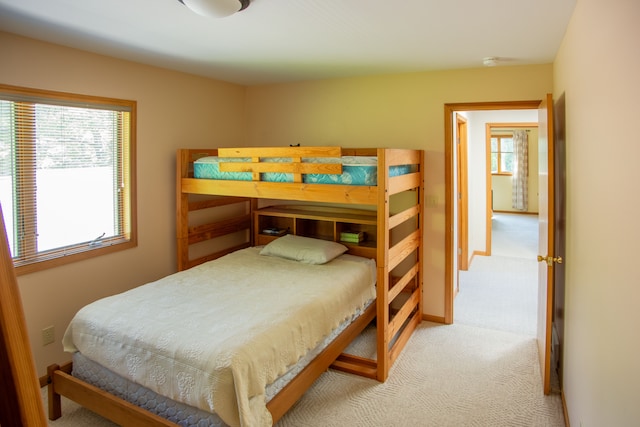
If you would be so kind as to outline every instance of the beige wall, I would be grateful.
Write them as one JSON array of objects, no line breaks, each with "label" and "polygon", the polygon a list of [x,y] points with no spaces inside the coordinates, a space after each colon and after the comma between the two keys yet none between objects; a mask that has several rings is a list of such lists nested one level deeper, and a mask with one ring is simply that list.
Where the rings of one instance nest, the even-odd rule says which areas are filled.
[{"label": "beige wall", "polygon": [[119,60],[0,33],[0,54],[4,60],[0,72],[1,83],[138,100],[138,176],[139,248],[20,277],[19,281],[38,370],[42,375],[47,364],[67,360],[59,345],[41,347],[40,330],[53,323],[58,339],[76,310],[91,301],[163,276],[175,270],[174,217],[174,155],[176,148],[230,145],[282,145],[298,143],[305,145],[327,144],[360,147],[389,146],[426,149],[426,194],[438,202],[425,213],[425,285],[425,312],[436,317],[444,317],[444,239],[445,235],[444,103],[504,101],[541,99],[552,90],[552,65],[501,67],[354,78],[298,83],[243,87]]},{"label": "beige wall", "polygon": [[635,0],[578,0],[574,13],[555,63],[554,80],[554,94],[557,99],[564,92],[566,97],[567,149],[567,199],[566,299],[565,396],[572,426],[630,426],[640,424],[640,342],[638,330],[640,323],[640,274],[637,267],[638,257],[640,194],[637,187],[640,180],[640,145],[635,128],[640,112],[640,51],[639,2]]},{"label": "beige wall", "polygon": [[[175,149],[179,147],[201,147],[219,145],[241,145],[244,140],[243,120],[245,87],[113,59],[39,42],[0,32],[0,82],[6,84],[134,100],[138,101],[138,118],[137,147],[139,244],[137,248],[20,277],[19,282],[38,373],[43,376],[48,364],[65,362],[70,356],[63,352],[59,341],[73,314],[82,306],[100,297],[122,291],[176,271],[175,250]],[[41,329],[50,325],[55,325],[57,343],[44,347],[41,342]]]},{"label": "beige wall", "polygon": [[252,145],[283,145],[300,143],[304,145],[336,145],[360,147],[390,147],[426,149],[426,195],[437,199],[437,206],[425,208],[425,312],[436,317],[444,317],[445,240],[444,103],[528,100],[541,99],[552,90],[552,65],[538,66],[485,68],[440,72],[431,72],[342,79],[249,87],[247,91],[248,143]]}]

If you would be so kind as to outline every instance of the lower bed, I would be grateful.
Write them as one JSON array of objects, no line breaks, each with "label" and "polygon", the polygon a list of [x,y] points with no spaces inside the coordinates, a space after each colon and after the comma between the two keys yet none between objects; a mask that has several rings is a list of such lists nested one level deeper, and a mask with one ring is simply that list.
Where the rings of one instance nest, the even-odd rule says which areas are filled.
[{"label": "lower bed", "polygon": [[[174,421],[183,425],[272,425],[271,416],[266,406],[270,398],[299,370],[375,298],[375,264],[369,259],[343,255],[323,265],[311,265],[277,257],[262,256],[259,248],[247,248],[219,259],[87,306],[76,315],[64,337],[65,350],[78,353],[74,357],[74,370],[79,377],[102,388],[105,376],[115,375],[116,383],[140,386],[140,391],[129,394],[136,400],[140,395],[149,405],[166,398],[167,402],[155,406],[160,411],[175,401],[185,405],[180,409],[168,409],[184,419]],[[202,415],[207,421],[198,421]]]}]

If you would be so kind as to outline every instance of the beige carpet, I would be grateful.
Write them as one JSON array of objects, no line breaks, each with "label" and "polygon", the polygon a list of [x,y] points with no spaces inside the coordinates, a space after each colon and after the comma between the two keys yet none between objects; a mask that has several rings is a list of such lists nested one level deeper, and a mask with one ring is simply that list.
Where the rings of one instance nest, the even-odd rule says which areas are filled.
[{"label": "beige carpet", "polygon": [[537,299],[538,295],[537,262],[529,259],[499,256],[492,256],[488,257],[476,256],[473,261],[468,271],[460,271],[459,278],[459,292],[455,299],[454,314],[454,322],[462,324],[535,336],[537,328]]},{"label": "beige carpet", "polygon": [[500,256],[520,258],[525,258],[535,261],[538,249],[538,216],[526,214],[494,213],[492,217],[492,244],[491,253],[495,256]]},{"label": "beige carpet", "polygon": [[454,314],[454,322],[462,324],[535,336],[537,327],[538,265],[536,258],[538,235],[538,217],[530,215],[495,213],[492,219],[492,256],[475,256],[468,270],[459,272],[459,292],[455,299]]},{"label": "beige carpet", "polygon": [[424,323],[415,334],[393,368],[389,380],[382,384],[369,380],[331,371],[324,375],[283,419],[278,426],[448,426],[564,426],[559,396],[546,397],[542,394],[535,341],[529,337],[461,325],[446,326]]},{"label": "beige carpet", "polygon": [[[564,426],[560,397],[556,395],[545,397],[542,393],[535,341],[533,337],[463,325],[445,326],[424,322],[415,333],[392,369],[389,380],[384,383],[334,371],[326,372],[276,426],[279,427],[376,426]],[[63,418],[49,425],[59,427],[82,426],[108,426],[113,425],[65,400],[63,407]]]}]

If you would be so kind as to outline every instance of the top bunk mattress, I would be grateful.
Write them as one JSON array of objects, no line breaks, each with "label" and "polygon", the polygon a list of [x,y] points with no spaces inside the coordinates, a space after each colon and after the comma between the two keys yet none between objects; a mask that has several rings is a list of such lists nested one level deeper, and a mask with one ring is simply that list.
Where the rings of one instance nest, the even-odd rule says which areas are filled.
[{"label": "top bunk mattress", "polygon": [[[327,157],[328,158],[319,157],[302,158],[302,163],[342,163],[342,174],[304,174],[302,179],[304,183],[325,184],[377,186],[377,156],[343,156],[339,158]],[[252,158],[222,158],[215,156],[207,156],[194,161],[194,177],[202,179],[252,181],[252,172],[226,172],[220,171],[219,162],[251,162]],[[269,182],[294,182],[293,174],[268,172],[261,174],[261,180]],[[389,172],[390,177],[402,175],[412,172],[412,167],[408,165],[391,166]],[[260,159],[264,162],[291,162],[291,158],[282,158],[270,157]]]},{"label": "top bunk mattress", "polygon": [[65,350],[82,354],[119,375],[169,398],[218,415],[230,426],[271,426],[271,416],[266,407],[265,389],[343,322],[375,298],[375,262],[365,258],[343,255],[323,265],[311,265],[277,257],[260,255],[260,248],[253,247],[244,249],[120,294],[102,299],[86,306],[75,315],[63,338]]}]

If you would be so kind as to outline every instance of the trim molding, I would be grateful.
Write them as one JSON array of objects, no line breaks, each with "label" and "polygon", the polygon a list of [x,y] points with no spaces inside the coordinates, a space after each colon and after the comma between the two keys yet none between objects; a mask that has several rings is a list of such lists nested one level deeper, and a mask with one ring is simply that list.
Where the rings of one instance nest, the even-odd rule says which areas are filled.
[{"label": "trim molding", "polygon": [[564,390],[561,390],[561,399],[564,417],[566,427],[570,427],[570,423],[568,411],[565,397]]},{"label": "trim molding", "polygon": [[512,214],[525,215],[534,215],[536,216],[540,214],[538,212],[522,211],[515,211],[497,210],[493,210],[494,213]]},{"label": "trim molding", "polygon": [[445,324],[445,317],[443,316],[438,316],[426,314],[423,313],[422,318],[422,320],[436,323],[440,323]]},{"label": "trim molding", "polygon": [[469,265],[470,267],[472,263],[475,256],[491,256],[489,255],[491,254],[486,251],[474,251],[469,261]]}]

